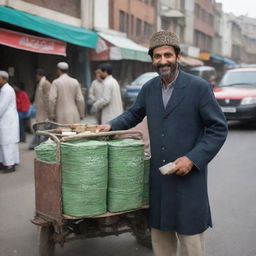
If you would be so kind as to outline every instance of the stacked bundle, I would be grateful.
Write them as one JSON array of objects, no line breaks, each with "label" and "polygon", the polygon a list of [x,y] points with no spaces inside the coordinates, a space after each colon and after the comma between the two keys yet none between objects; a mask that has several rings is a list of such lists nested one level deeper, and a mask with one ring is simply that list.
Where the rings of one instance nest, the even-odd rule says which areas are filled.
[{"label": "stacked bundle", "polygon": [[54,143],[43,143],[36,147],[35,148],[36,155],[38,160],[46,162],[52,163],[56,162],[56,144]]},{"label": "stacked bundle", "polygon": [[63,207],[63,213],[74,216],[87,216],[98,215],[106,212],[106,202],[108,166],[108,152],[107,143],[98,141],[88,140],[90,141],[83,141],[67,143],[61,143],[62,185]]},{"label": "stacked bundle", "polygon": [[109,148],[109,173],[108,196],[108,210],[111,212],[115,212],[133,209],[140,207],[142,204],[143,184],[144,172],[144,143],[140,141],[132,139],[125,139],[123,140],[115,140],[108,142]]},{"label": "stacked bundle", "polygon": [[148,205],[149,203],[149,179],[150,163],[150,155],[148,154],[146,155],[145,153],[144,160],[144,180],[143,193],[143,197],[142,201],[143,205]]}]

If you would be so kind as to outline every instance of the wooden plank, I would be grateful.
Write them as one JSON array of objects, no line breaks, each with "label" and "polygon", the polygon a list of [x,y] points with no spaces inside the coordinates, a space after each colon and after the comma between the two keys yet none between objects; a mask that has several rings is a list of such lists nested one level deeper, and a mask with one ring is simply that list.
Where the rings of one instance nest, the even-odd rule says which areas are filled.
[{"label": "wooden plank", "polygon": [[103,214],[99,215],[91,216],[81,216],[81,217],[66,215],[67,214],[63,214],[63,217],[66,219],[71,219],[76,220],[74,219],[90,218],[98,218],[109,217],[117,215],[119,215],[131,212],[137,211],[143,209],[148,209],[149,207],[149,205],[143,205],[142,207],[138,208],[125,211],[117,212],[107,212]]}]

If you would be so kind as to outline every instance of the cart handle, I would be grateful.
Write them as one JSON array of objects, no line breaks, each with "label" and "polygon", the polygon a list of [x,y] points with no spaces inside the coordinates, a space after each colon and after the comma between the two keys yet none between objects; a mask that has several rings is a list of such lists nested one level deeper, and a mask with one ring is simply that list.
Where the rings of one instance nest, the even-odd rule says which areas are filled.
[{"label": "cart handle", "polygon": [[36,131],[36,134],[49,137],[52,139],[53,139],[54,142],[59,143],[60,143],[60,141],[58,137],[54,134],[46,131]]},{"label": "cart handle", "polygon": [[56,160],[59,164],[60,162],[60,141],[56,135],[48,132],[46,131],[36,131],[36,134],[46,136],[51,138],[56,144]]},{"label": "cart handle", "polygon": [[80,133],[76,135],[64,137],[59,140],[62,142],[74,140],[85,138],[101,137],[108,136],[120,135],[131,134],[138,134],[140,137],[141,140],[143,137],[143,135],[141,131],[135,130],[130,130],[132,131],[127,130],[125,131],[115,131],[105,132],[93,133],[89,133],[89,134],[85,132]]},{"label": "cart handle", "polygon": [[32,129],[35,131],[37,131],[37,126],[45,124],[50,124],[55,125],[61,127],[69,127],[69,125],[67,124],[62,124],[51,121],[40,121],[42,122],[37,122],[32,125]]}]

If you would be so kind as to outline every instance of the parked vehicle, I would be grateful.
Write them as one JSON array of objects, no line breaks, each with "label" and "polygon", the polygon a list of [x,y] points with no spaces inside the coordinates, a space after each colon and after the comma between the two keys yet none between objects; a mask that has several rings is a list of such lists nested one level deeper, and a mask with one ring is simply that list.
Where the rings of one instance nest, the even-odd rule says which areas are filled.
[{"label": "parked vehicle", "polygon": [[208,81],[214,88],[216,84],[217,74],[215,68],[210,66],[197,66],[199,67],[194,67],[189,69],[188,72],[189,73],[194,75],[199,76]]},{"label": "parked vehicle", "polygon": [[124,108],[126,109],[132,105],[135,101],[140,90],[145,83],[151,79],[159,75],[158,74],[157,72],[147,72],[142,74],[137,78],[129,85],[125,88],[123,92],[123,96]]},{"label": "parked vehicle", "polygon": [[215,96],[221,108],[225,115],[228,120],[248,120],[246,121],[256,120],[256,68],[238,68],[226,71],[218,87],[214,89]]}]

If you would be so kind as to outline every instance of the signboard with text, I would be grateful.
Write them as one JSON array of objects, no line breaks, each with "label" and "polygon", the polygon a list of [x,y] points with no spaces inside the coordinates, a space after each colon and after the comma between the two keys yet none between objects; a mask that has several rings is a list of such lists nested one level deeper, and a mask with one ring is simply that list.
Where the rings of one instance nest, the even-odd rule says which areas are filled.
[{"label": "signboard with text", "polygon": [[66,56],[66,42],[61,41],[53,39],[40,37],[27,34],[8,30],[0,28],[0,44],[1,44],[19,49],[35,52],[47,54],[51,54],[60,55]]}]

